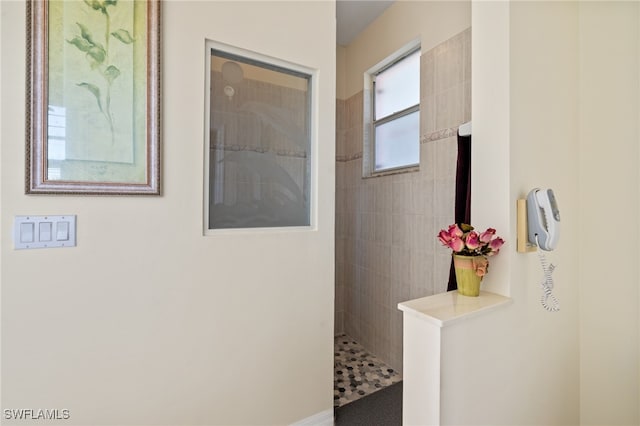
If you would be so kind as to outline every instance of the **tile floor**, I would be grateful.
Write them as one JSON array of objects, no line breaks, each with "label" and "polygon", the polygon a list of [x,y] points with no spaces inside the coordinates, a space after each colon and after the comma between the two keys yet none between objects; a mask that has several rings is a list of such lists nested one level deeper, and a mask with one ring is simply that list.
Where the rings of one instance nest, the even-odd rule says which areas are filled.
[{"label": "tile floor", "polygon": [[358,399],[399,381],[402,379],[399,373],[372,354],[368,352],[360,345],[347,335],[335,336],[334,347],[334,407],[338,407]]}]

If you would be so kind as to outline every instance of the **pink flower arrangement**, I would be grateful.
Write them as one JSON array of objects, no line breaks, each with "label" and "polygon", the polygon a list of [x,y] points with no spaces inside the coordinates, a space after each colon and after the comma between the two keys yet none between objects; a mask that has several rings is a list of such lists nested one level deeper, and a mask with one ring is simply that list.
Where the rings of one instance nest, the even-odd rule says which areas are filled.
[{"label": "pink flower arrangement", "polygon": [[443,245],[452,249],[455,254],[466,256],[492,256],[498,254],[500,249],[504,243],[503,239],[495,235],[496,229],[490,228],[481,233],[477,233],[471,225],[467,224],[452,224],[445,230],[441,230],[438,235],[438,238]]}]

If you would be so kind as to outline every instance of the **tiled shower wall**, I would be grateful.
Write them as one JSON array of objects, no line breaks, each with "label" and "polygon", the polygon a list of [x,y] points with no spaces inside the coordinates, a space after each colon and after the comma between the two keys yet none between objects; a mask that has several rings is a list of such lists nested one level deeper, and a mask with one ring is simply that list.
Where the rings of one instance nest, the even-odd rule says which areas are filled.
[{"label": "tiled shower wall", "polygon": [[336,198],[336,284],[335,333],[345,332],[369,350],[398,370],[402,370],[402,316],[396,305],[400,302],[446,291],[451,253],[441,246],[436,237],[438,231],[454,221],[454,204],[457,145],[456,131],[459,125],[471,119],[471,29],[468,29],[421,55],[421,162],[419,171],[368,178],[362,178],[362,162],[363,92],[358,93],[345,100],[337,100]]}]

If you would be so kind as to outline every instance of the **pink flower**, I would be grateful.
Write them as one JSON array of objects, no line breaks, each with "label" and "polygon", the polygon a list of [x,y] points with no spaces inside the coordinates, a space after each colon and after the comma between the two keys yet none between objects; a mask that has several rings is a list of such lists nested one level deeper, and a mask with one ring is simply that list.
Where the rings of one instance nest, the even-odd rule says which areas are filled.
[{"label": "pink flower", "polygon": [[490,242],[494,235],[496,231],[496,230],[492,228],[488,228],[486,231],[481,234],[479,238],[482,243],[486,243]]},{"label": "pink flower", "polygon": [[464,233],[463,232],[458,226],[457,224],[452,224],[451,226],[450,224],[448,231],[449,235],[453,238],[454,237],[460,238],[462,237]]},{"label": "pink flower", "polygon": [[[477,258],[485,258],[497,254],[505,241],[495,235],[496,231],[494,228],[487,228],[485,232],[479,233],[469,224],[459,224],[455,223],[440,231],[437,236],[438,240],[446,247],[450,248],[455,254]],[[480,275],[486,273],[487,268],[482,264]]]},{"label": "pink flower", "polygon": [[455,237],[449,242],[448,246],[455,252],[459,252],[462,251],[465,245],[465,243],[461,238]]},{"label": "pink flower", "polygon": [[489,246],[491,249],[493,251],[497,253],[504,243],[504,241],[502,238],[498,237],[489,242]]},{"label": "pink flower", "polygon": [[448,232],[444,230],[441,230],[438,235],[438,238],[440,241],[444,246],[448,246],[452,238]]},{"label": "pink flower", "polygon": [[480,242],[478,238],[478,234],[474,231],[471,231],[468,235],[466,239],[466,247],[470,250],[475,250],[480,246]]}]

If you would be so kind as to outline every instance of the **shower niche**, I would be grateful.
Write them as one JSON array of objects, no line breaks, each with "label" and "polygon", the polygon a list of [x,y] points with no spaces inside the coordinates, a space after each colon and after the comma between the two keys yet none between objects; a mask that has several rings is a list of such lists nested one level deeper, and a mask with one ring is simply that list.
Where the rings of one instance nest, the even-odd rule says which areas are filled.
[{"label": "shower niche", "polygon": [[213,42],[207,42],[207,100],[206,105],[208,121],[205,133],[205,234],[220,229],[290,227],[310,227],[313,223],[312,210],[313,142],[313,71],[294,64]]}]

